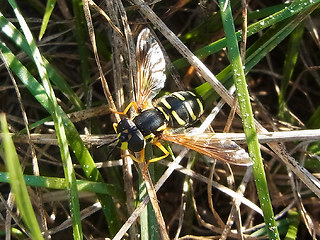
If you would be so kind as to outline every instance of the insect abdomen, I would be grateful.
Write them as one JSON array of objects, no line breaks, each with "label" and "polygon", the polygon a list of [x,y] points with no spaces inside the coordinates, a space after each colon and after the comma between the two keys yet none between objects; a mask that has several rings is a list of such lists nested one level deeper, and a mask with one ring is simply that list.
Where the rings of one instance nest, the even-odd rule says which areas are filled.
[{"label": "insect abdomen", "polygon": [[160,100],[156,107],[158,109],[165,115],[167,121],[168,127],[174,128],[185,127],[195,122],[203,113],[203,106],[201,101],[199,97],[198,97],[193,93],[189,91],[181,91],[179,92],[175,92],[160,99]]}]

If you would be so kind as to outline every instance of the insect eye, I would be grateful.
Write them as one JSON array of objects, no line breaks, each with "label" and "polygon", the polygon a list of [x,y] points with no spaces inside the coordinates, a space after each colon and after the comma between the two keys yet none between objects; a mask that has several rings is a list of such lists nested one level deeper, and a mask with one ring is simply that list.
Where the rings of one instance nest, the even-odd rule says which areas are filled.
[{"label": "insect eye", "polygon": [[127,136],[125,136],[122,134],[121,134],[118,139],[119,139],[119,143],[127,141]]}]

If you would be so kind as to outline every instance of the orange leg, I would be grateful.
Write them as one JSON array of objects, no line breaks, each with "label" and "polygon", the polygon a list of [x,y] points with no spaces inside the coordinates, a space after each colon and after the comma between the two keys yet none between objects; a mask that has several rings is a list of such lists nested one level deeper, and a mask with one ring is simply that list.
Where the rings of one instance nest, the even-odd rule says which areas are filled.
[{"label": "orange leg", "polygon": [[165,154],[163,156],[150,159],[146,164],[147,165],[143,168],[143,172],[145,172],[147,169],[150,163],[158,161],[165,158],[169,156],[169,152],[167,150],[158,140],[154,140],[153,143],[155,145]]},{"label": "orange leg", "polygon": [[113,127],[116,133],[117,133],[117,128],[118,124],[117,123],[113,123]]},{"label": "orange leg", "polygon": [[151,162],[155,162],[165,158],[169,155],[169,153],[166,149],[158,140],[154,140],[153,143],[155,145],[164,153],[164,155],[159,157],[155,158],[149,160],[148,163]]},{"label": "orange leg", "polygon": [[144,172],[145,172],[151,162],[155,162],[165,158],[169,155],[169,153],[166,149],[159,141],[155,140],[153,142],[154,146],[155,145],[165,154],[162,156],[151,159],[147,162],[145,167],[144,168]]},{"label": "orange leg", "polygon": [[116,113],[120,115],[123,115],[127,114],[127,113],[132,105],[134,107],[137,112],[138,108],[138,107],[136,102],[130,102],[123,112],[119,112],[113,109],[110,109],[111,112]]},{"label": "orange leg", "polygon": [[140,161],[138,161],[138,163],[142,163],[145,159],[145,148],[143,148],[140,152]]},{"label": "orange leg", "polygon": [[133,159],[133,160],[137,162],[141,161],[134,156],[135,155],[129,154],[125,154],[120,156],[123,158],[125,157],[129,157]]},{"label": "orange leg", "polygon": [[[159,141],[155,140],[153,142],[154,146],[155,145],[165,154],[162,156],[151,159],[146,163],[146,166],[145,166],[143,171],[145,172],[146,171],[148,167],[151,162],[155,162],[165,158],[169,155],[169,153],[166,149]],[[140,155],[139,159],[134,156],[131,154],[126,155],[122,155],[122,157],[126,156],[130,156],[132,159],[138,163],[142,163],[145,159],[145,148],[140,151]]]},{"label": "orange leg", "polygon": [[138,163],[142,163],[144,161],[145,157],[145,150],[144,148],[141,152],[140,150],[140,157],[138,158],[137,159],[134,155],[130,154],[121,155],[121,157],[129,156],[130,157],[135,161]]}]

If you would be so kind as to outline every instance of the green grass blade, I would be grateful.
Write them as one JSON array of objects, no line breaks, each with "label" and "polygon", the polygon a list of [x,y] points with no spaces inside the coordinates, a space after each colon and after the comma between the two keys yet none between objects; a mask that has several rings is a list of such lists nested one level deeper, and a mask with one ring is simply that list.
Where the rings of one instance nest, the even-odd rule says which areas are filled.
[{"label": "green grass blade", "polygon": [[[247,36],[249,37],[257,33],[286,19],[298,14],[308,8],[313,6],[320,1],[312,1],[304,0],[302,1],[294,2],[289,5],[283,5],[283,8],[279,11],[278,8],[275,8],[275,13],[252,24],[248,26],[247,32]],[[198,58],[202,59],[217,52],[226,46],[226,38],[222,38],[198,50],[194,51],[194,53]],[[189,65],[187,61],[183,57],[173,62],[174,66],[179,69],[185,67]],[[238,41],[241,39],[241,31],[238,31],[236,34]]]},{"label": "green grass blade", "polygon": [[[140,215],[140,219],[141,223],[140,222],[141,230],[141,239],[144,240],[156,240],[160,238],[160,236],[157,219],[152,205],[150,201],[147,205],[142,211]],[[146,182],[145,182],[140,173],[139,182],[139,200],[142,201],[148,194],[146,186]],[[146,147],[146,151],[145,160],[147,161],[153,158],[154,156],[153,148],[152,148],[151,144],[147,144]],[[154,164],[150,164],[148,167],[148,171],[149,171],[152,182],[155,182],[155,168]]]},{"label": "green grass blade", "polygon": [[[100,182],[95,182],[83,180],[76,180],[77,186],[78,191],[86,191],[95,193],[106,194],[111,196],[117,199],[122,202],[124,201],[125,197],[123,192],[121,189],[117,188],[113,185]],[[62,190],[67,190],[67,184],[65,178],[49,177],[38,176],[30,175],[24,175],[24,180],[26,185],[36,187],[42,187],[51,189]],[[9,175],[5,172],[0,172],[0,182],[9,183]]]},{"label": "green grass blade", "polygon": [[289,83],[292,77],[294,70],[295,66],[297,62],[299,51],[299,47],[302,40],[303,35],[305,26],[304,22],[303,22],[294,30],[290,36],[288,47],[285,58],[283,70],[283,76],[281,80],[279,98],[279,108],[278,115],[279,119],[293,124],[296,120],[288,113],[285,99]]},{"label": "green grass blade", "polygon": [[314,128],[312,129],[320,128],[320,120],[319,122],[320,116],[320,107],[319,105],[312,115],[309,120],[307,125],[309,129],[310,128]]},{"label": "green grass blade", "polygon": [[[318,5],[312,5],[312,7],[307,8],[307,10],[299,15],[293,17],[280,22],[269,29],[247,50],[246,58],[245,73],[247,73],[260,61],[269,53],[283,41],[310,13]],[[205,83],[195,89],[195,92],[205,99],[205,105],[211,105],[219,97],[215,91],[211,87],[209,83]],[[231,68],[232,67],[228,66],[216,76],[223,84],[228,89],[233,83],[232,79]]]},{"label": "green grass blade", "polygon": [[226,36],[228,53],[233,71],[234,82],[236,87],[237,96],[240,109],[243,126],[247,141],[250,156],[254,162],[253,167],[253,173],[255,181],[260,204],[262,210],[264,215],[264,220],[268,229],[268,234],[270,239],[280,239],[274,216],[274,215],[270,198],[265,174],[256,130],[247,87],[244,70],[243,69],[238,43],[233,22],[233,18],[230,3],[224,0],[219,1],[221,15]]},{"label": "green grass blade", "polygon": [[[152,208],[150,201],[145,208],[141,211],[140,216],[140,223],[141,239],[144,240],[148,239],[150,238],[150,234],[149,229],[151,229],[150,223],[149,222],[149,211],[153,209]],[[143,198],[147,196],[147,190],[143,180],[142,181],[142,177],[140,177],[139,180],[139,200],[141,201]],[[154,218],[154,214],[153,212],[153,216]]]},{"label": "green grass blade", "polygon": [[[203,44],[204,40],[206,39],[208,35],[213,35],[218,34],[222,27],[221,18],[221,14],[216,12],[207,18],[203,21],[197,26],[187,33],[181,36],[180,39],[185,43],[191,42],[192,43],[198,43]],[[281,11],[290,4],[286,3],[284,4],[275,5],[268,7],[258,9],[254,11],[249,11],[247,17],[249,22],[256,22],[264,18],[269,17],[274,14]],[[231,1],[231,9],[238,9],[241,3],[240,1]],[[242,19],[241,15],[237,15],[239,16],[234,20],[236,25],[242,25]],[[248,29],[249,33],[251,31]]]},{"label": "green grass blade", "polygon": [[84,95],[87,96],[88,87],[91,81],[90,72],[89,67],[90,65],[88,61],[89,57],[87,56],[89,55],[86,46],[86,39],[88,35],[87,30],[86,22],[85,20],[83,8],[81,0],[72,0],[73,8],[75,19],[74,18],[75,28],[75,33],[77,41],[77,44],[79,56],[81,60],[81,67],[80,67],[82,75],[82,80],[84,84]]},{"label": "green grass blade", "polygon": [[301,217],[300,213],[295,210],[292,210],[288,212],[289,225],[287,233],[284,239],[287,240],[294,240],[299,238],[297,238],[298,232],[298,228],[300,223]]},{"label": "green grass blade", "polygon": [[[77,110],[80,110],[84,108],[84,106],[81,101],[80,99],[67,83],[65,79],[49,64],[48,60],[46,60],[43,56],[43,60],[47,69],[49,77],[52,81],[67,97],[74,105]],[[5,18],[1,12],[0,13],[0,28],[3,33],[15,44],[31,58],[32,58],[32,53],[30,49],[27,41],[24,35],[10,22]]]},{"label": "green grass blade", "polygon": [[[10,232],[13,237],[14,238],[18,240],[22,240],[26,238],[25,234],[19,229],[15,228],[12,227],[10,230]],[[0,236],[4,236],[3,239],[4,239],[6,235],[6,231],[2,230],[0,230]]]},{"label": "green grass blade", "polygon": [[[77,130],[74,125],[67,116],[65,112],[59,107],[58,110],[58,114],[62,117],[63,123],[65,126],[67,138],[70,146],[82,167],[87,178],[91,181],[96,181],[103,182],[103,179],[98,170],[88,150],[82,141]],[[10,68],[18,77],[31,93],[44,108],[50,113],[48,98],[43,87],[29,72],[4,44],[3,46],[0,40],[0,47],[6,61],[7,61]],[[111,196],[101,194],[97,194],[107,221],[109,229],[112,235],[115,235],[117,231],[120,227],[118,215],[116,211],[113,200]]]},{"label": "green grass blade", "polygon": [[[280,235],[286,236],[282,239],[290,240],[299,239],[298,236],[298,228],[301,221],[301,217],[299,213],[295,209],[288,211],[288,215],[286,218],[278,220],[277,223]],[[264,237],[267,233],[267,227],[264,227],[256,231],[251,234],[252,237]]]},{"label": "green grass blade", "polygon": [[47,2],[45,11],[41,26],[41,27],[39,35],[39,40],[41,40],[46,30],[50,17],[55,6],[56,0],[48,0]]},{"label": "green grass blade", "polygon": [[6,165],[8,171],[8,175],[10,180],[10,185],[13,193],[15,197],[15,201],[23,220],[31,234],[34,239],[43,239],[40,228],[35,215],[23,176],[23,172],[16,152],[15,147],[9,132],[6,118],[5,114],[0,114],[1,126],[1,133]]},{"label": "green grass blade", "polygon": [[59,113],[59,108],[56,97],[51,85],[45,64],[39,50],[36,45],[33,37],[31,32],[16,3],[14,0],[9,0],[10,5],[11,5],[20,25],[29,45],[30,49],[32,53],[32,58],[36,66],[47,96],[48,96],[48,100],[49,106],[54,123],[56,133],[60,150],[61,157],[63,164],[64,172],[66,179],[68,187],[69,198],[71,218],[72,219],[73,233],[74,238],[78,240],[83,240],[82,229],[80,211],[80,207],[75,174],[69,150],[68,143],[66,136],[65,128],[63,124],[62,117]]}]

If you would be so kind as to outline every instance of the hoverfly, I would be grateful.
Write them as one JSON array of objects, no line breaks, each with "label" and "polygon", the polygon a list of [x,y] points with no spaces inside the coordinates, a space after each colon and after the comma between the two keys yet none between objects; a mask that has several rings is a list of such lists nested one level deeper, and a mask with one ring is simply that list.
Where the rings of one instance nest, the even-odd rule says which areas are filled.
[{"label": "hoverfly", "polygon": [[159,99],[156,104],[152,104],[152,99],[157,95],[164,86],[166,80],[164,55],[158,43],[152,36],[149,29],[147,28],[142,30],[137,39],[136,53],[137,69],[136,90],[137,98],[137,102],[131,102],[121,114],[126,114],[132,105],[136,109],[137,115],[132,119],[122,119],[118,124],[114,124],[114,128],[117,134],[118,145],[123,150],[128,150],[135,153],[140,152],[140,160],[131,155],[135,161],[140,163],[144,161],[145,151],[145,146],[147,141],[151,142],[161,150],[165,155],[148,160],[148,164],[167,157],[169,153],[159,140],[164,140],[176,143],[213,158],[233,164],[242,165],[251,165],[252,161],[246,151],[232,141],[227,140],[223,141],[211,138],[214,133],[197,134],[187,133],[174,133],[171,129],[181,128],[185,129],[197,121],[203,113],[203,105],[201,99],[194,92],[186,91],[174,92]]}]

